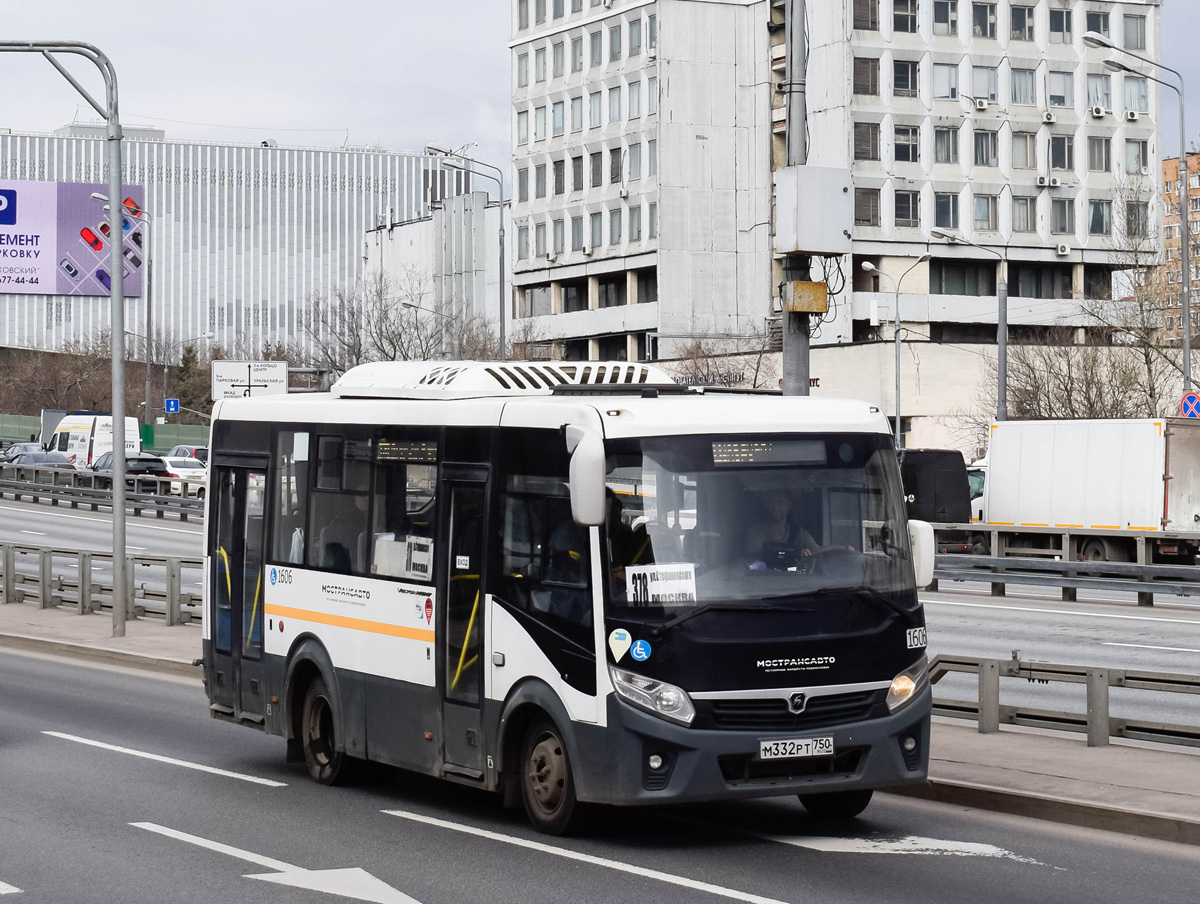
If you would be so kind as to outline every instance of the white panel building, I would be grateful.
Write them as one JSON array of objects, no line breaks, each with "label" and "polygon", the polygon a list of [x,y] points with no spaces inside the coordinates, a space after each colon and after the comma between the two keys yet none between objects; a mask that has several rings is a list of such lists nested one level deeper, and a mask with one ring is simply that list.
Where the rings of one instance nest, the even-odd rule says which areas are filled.
[{"label": "white panel building", "polygon": [[[308,298],[353,287],[363,274],[363,233],[389,219],[412,219],[427,213],[429,201],[469,189],[468,175],[442,168],[437,156],[370,148],[279,147],[274,141],[240,144],[169,140],[160,130],[127,128],[124,146],[125,182],[145,187],[146,209],[152,216],[154,333],[177,341],[213,332],[217,343],[240,341],[252,349],[268,341],[305,341],[301,317]],[[0,131],[0,178],[72,182],[105,182],[103,127],[75,124],[46,135]],[[53,348],[108,327],[109,299],[0,294],[0,346]],[[144,304],[139,298],[127,302],[126,322],[130,331],[145,333]]]}]

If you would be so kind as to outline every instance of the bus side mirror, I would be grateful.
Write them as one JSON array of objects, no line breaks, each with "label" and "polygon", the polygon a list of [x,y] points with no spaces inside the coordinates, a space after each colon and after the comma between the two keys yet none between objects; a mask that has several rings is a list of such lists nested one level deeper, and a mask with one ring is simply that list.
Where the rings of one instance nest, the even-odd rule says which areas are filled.
[{"label": "bus side mirror", "polygon": [[591,427],[576,425],[567,425],[565,429],[567,449],[571,456],[569,470],[570,494],[573,520],[581,526],[599,526],[605,524],[606,514],[605,454],[603,440],[599,432]]},{"label": "bus side mirror", "polygon": [[936,548],[933,526],[927,522],[915,520],[909,520],[908,526],[916,584],[918,588],[927,587],[934,579],[934,572]]}]

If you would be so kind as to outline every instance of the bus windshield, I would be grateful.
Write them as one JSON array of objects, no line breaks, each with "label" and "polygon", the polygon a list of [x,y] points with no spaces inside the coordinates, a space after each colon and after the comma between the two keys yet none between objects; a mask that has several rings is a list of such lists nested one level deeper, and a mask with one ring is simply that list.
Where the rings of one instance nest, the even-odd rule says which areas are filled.
[{"label": "bus windshield", "polygon": [[814,607],[852,594],[865,594],[891,609],[914,610],[917,602],[897,461],[889,436],[873,434],[683,436],[609,441],[607,462],[610,509],[605,533],[609,560],[608,615],[671,623],[697,609]]}]

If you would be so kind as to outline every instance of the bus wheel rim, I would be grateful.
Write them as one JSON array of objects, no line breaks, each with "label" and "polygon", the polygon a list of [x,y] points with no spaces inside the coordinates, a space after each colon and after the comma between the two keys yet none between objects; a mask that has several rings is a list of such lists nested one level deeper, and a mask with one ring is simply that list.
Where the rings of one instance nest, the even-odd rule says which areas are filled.
[{"label": "bus wheel rim", "polygon": [[567,768],[561,742],[551,733],[542,736],[534,746],[530,757],[528,783],[534,800],[540,809],[547,813],[553,813],[560,807],[565,791]]}]

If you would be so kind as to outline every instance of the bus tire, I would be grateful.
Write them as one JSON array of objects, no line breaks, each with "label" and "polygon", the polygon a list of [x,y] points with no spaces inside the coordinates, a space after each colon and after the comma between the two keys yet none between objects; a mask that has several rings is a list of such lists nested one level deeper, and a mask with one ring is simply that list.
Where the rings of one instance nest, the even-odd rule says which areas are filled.
[{"label": "bus tire", "polygon": [[346,783],[350,776],[350,757],[343,751],[338,751],[335,730],[336,722],[333,699],[322,677],[317,677],[310,683],[304,698],[301,723],[301,739],[305,762],[311,777],[320,784],[335,785]]},{"label": "bus tire", "polygon": [[815,818],[836,821],[851,819],[861,814],[872,800],[873,790],[849,790],[845,791],[798,795],[800,801],[808,813]]},{"label": "bus tire", "polygon": [[526,733],[521,756],[521,795],[528,818],[536,831],[552,835],[565,835],[577,827],[580,814],[568,752],[560,732],[553,723],[545,719],[539,719],[532,722]]}]

